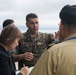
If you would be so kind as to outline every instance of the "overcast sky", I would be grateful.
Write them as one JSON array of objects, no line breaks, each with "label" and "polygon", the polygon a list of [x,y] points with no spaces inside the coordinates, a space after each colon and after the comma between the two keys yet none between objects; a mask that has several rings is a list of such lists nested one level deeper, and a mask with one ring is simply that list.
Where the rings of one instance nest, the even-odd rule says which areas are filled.
[{"label": "overcast sky", "polygon": [[0,31],[2,28],[2,22],[6,19],[13,19],[15,22],[16,26],[20,27],[19,28],[24,30],[25,28],[26,30],[25,22],[25,18],[28,13],[36,13],[38,15],[39,19],[40,30],[41,29],[49,29],[47,30],[52,29],[50,30],[54,29],[58,29],[58,24],[60,20],[59,17],[59,13],[62,7],[67,4],[72,4],[70,5],[75,4],[76,4],[76,0],[0,0]]}]

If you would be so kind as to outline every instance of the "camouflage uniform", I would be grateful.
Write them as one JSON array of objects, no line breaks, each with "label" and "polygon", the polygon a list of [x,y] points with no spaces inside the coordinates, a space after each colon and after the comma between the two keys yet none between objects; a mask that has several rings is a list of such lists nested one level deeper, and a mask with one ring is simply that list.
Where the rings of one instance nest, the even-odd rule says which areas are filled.
[{"label": "camouflage uniform", "polygon": [[48,44],[52,43],[51,36],[51,34],[49,34],[38,32],[38,33],[35,37],[31,37],[28,32],[28,31],[25,33],[23,33],[23,37],[20,42],[19,46],[17,50],[18,50],[18,54],[22,54],[26,52],[31,52],[35,55],[34,56],[33,60],[29,61],[25,60],[20,60],[19,63],[19,69],[24,66],[22,65],[24,64],[29,67],[34,66],[37,61],[40,57],[41,55],[46,49],[48,45]]}]

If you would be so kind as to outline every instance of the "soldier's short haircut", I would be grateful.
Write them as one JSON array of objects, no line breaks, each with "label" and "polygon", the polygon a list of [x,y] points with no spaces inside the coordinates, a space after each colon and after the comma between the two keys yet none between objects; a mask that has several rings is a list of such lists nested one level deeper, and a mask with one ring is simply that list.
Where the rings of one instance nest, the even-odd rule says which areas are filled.
[{"label": "soldier's short haircut", "polygon": [[27,14],[26,18],[26,22],[28,22],[29,18],[38,18],[38,16],[34,13],[30,13],[28,14]]},{"label": "soldier's short haircut", "polygon": [[3,24],[3,28],[10,24],[11,24],[15,21],[11,19],[7,19],[5,20],[4,20]]}]

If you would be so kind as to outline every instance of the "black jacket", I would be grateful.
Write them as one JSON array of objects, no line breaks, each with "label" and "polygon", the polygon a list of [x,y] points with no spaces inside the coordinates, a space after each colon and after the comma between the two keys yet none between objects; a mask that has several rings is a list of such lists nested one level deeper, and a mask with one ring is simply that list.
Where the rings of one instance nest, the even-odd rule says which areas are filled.
[{"label": "black jacket", "polygon": [[[15,65],[13,61],[13,59],[8,50],[7,52],[4,47],[0,45],[0,75],[16,75],[15,71],[16,71]],[[18,75],[23,75],[19,73]]]}]

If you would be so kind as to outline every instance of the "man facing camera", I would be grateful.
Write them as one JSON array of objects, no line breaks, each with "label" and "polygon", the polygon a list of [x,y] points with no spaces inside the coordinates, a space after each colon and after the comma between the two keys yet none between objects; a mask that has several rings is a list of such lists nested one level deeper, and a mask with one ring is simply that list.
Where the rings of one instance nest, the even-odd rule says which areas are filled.
[{"label": "man facing camera", "polygon": [[31,67],[35,65],[38,60],[41,56],[42,53],[46,50],[47,50],[48,45],[52,43],[54,39],[55,38],[51,35],[53,34],[42,33],[38,31],[39,29],[39,21],[38,16],[34,13],[29,13],[28,15],[27,13],[26,20],[26,25],[28,29],[27,30],[24,34],[23,32],[23,37],[20,42],[18,48],[17,46],[18,56],[20,54],[21,55],[19,59],[19,69],[24,66],[22,65],[25,64],[25,66]]}]

